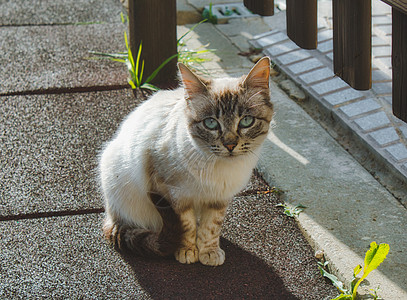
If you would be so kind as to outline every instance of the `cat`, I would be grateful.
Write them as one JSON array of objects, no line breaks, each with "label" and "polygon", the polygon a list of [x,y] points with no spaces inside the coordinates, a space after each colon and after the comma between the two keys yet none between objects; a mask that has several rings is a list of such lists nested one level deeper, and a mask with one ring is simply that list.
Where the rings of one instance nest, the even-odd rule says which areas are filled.
[{"label": "cat", "polygon": [[178,64],[182,87],[172,91],[159,91],[140,105],[124,120],[115,136],[105,147],[100,158],[99,167],[101,185],[105,200],[106,215],[103,228],[106,238],[119,248],[141,255],[175,256],[176,260],[185,264],[200,262],[205,265],[216,266],[224,264],[225,254],[220,247],[219,239],[222,225],[228,204],[237,193],[246,186],[259,157],[261,146],[268,133],[273,113],[273,105],[270,101],[269,79],[270,69],[270,59],[263,56],[245,77],[238,78],[208,79],[196,75],[182,63]]}]

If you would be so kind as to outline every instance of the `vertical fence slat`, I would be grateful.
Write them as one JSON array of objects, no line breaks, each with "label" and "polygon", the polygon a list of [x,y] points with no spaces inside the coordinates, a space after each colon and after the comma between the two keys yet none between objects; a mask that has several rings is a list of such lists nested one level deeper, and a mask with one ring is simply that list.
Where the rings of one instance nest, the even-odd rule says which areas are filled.
[{"label": "vertical fence slat", "polygon": [[[145,60],[144,79],[149,75],[168,58],[177,53],[176,34],[176,0],[129,0],[129,23],[130,45],[134,58],[136,57],[140,42],[142,42],[142,58]],[[173,59],[170,63],[165,66],[158,74],[153,83],[175,83],[177,70],[176,66],[177,60]]]},{"label": "vertical fence slat", "polygon": [[317,0],[304,0],[300,1],[292,0],[286,0],[286,9],[287,29],[287,33],[291,40],[292,40],[300,47],[306,49],[317,49]]},{"label": "vertical fence slat", "polygon": [[334,72],[355,89],[362,90],[366,90],[371,88],[371,0],[333,0],[333,20],[334,26],[333,30],[334,60]]},{"label": "vertical fence slat", "polygon": [[244,0],[244,4],[246,8],[247,8],[254,13],[257,14],[264,16],[270,16],[274,15],[274,0]]},{"label": "vertical fence slat", "polygon": [[394,115],[406,122],[407,122],[407,35],[406,31],[407,25],[407,15],[394,8],[392,10],[392,63],[393,81],[392,85],[393,91],[392,102]]}]

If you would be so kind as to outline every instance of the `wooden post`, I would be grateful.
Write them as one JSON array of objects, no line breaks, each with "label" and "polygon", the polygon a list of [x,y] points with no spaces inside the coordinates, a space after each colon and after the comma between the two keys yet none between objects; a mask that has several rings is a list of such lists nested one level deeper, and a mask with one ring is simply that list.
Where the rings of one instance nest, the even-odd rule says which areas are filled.
[{"label": "wooden post", "polygon": [[[142,59],[144,59],[145,65],[144,74],[143,78],[145,79],[159,66],[168,58],[177,53],[176,32],[176,0],[129,0],[129,23],[130,45],[135,60],[140,44],[142,41]],[[154,84],[170,84],[174,83],[176,79],[177,67],[176,68],[177,59],[175,58],[161,70],[153,81]]]},{"label": "wooden post", "polygon": [[274,0],[244,0],[244,4],[246,8],[247,8],[254,13],[263,16],[270,16],[274,15]]},{"label": "wooden post", "polygon": [[300,1],[292,0],[286,0],[286,9],[287,31],[288,36],[300,47],[306,49],[317,49],[317,0],[304,0]]},{"label": "wooden post", "polygon": [[366,90],[371,88],[371,0],[333,0],[333,22],[334,26],[333,30],[334,62],[334,73],[339,76],[351,86],[356,89],[361,90]]},{"label": "wooden post", "polygon": [[407,35],[406,31],[407,25],[407,14],[404,13],[393,7],[392,12],[392,70],[393,74],[392,91],[392,98],[393,114],[407,123]]}]

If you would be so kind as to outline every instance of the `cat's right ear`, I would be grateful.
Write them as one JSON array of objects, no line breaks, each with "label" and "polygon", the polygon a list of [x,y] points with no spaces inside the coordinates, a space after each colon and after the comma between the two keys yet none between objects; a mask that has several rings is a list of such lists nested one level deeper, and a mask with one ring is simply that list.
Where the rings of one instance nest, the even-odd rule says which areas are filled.
[{"label": "cat's right ear", "polygon": [[178,63],[178,67],[181,75],[181,79],[182,81],[188,97],[186,98],[193,98],[194,95],[202,94],[203,93],[207,90],[206,86],[201,79],[182,63]]}]

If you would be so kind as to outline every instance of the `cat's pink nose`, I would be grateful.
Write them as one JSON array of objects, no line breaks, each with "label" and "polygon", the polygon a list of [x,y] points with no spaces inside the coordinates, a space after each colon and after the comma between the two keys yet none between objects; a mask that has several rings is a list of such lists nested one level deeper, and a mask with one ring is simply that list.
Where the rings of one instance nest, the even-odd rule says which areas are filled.
[{"label": "cat's pink nose", "polygon": [[224,146],[229,150],[227,151],[232,152],[236,146],[238,144],[232,143],[228,143],[230,144],[224,144]]}]

